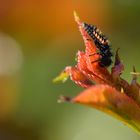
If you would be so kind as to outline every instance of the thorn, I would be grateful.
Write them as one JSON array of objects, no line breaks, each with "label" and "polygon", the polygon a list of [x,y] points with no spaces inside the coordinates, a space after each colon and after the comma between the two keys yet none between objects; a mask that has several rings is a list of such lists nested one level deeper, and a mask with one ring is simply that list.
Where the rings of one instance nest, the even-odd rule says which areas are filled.
[{"label": "thorn", "polygon": [[115,64],[113,65],[117,65],[120,64],[121,60],[120,62],[120,56],[119,58],[118,52],[120,48],[119,47],[116,51],[115,60]]},{"label": "thorn", "polygon": [[72,102],[71,98],[69,97],[64,96],[60,96],[57,102],[60,103],[68,102]]},{"label": "thorn", "polygon": [[136,72],[135,66],[133,64],[133,72]]}]

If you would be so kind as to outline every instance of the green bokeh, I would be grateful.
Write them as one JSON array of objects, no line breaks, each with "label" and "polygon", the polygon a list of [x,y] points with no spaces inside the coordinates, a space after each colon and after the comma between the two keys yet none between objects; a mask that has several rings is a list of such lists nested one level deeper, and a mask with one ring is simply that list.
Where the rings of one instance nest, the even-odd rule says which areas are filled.
[{"label": "green bokeh", "polygon": [[[63,84],[55,84],[51,81],[64,69],[67,65],[75,65],[75,55],[78,50],[84,50],[84,44],[81,37],[79,32],[75,30],[76,26],[72,26],[71,33],[67,32],[62,33],[57,35],[57,37],[53,38],[46,36],[42,39],[34,39],[30,40],[22,38],[20,34],[8,31],[7,32],[19,42],[24,56],[24,62],[20,73],[21,79],[20,95],[17,107],[13,113],[12,112],[11,121],[17,124],[17,128],[20,127],[30,128],[34,132],[30,132],[37,136],[32,139],[41,140],[119,140],[138,140],[139,136],[134,132],[123,124],[116,120],[98,111],[83,106],[64,103],[65,104],[58,104],[57,100],[60,95],[64,95],[73,96],[77,95],[81,91],[83,91],[83,89],[77,86],[69,80]],[[134,64],[136,67],[137,71],[140,71],[140,63],[139,59],[140,45],[140,36],[139,38],[140,30],[140,14],[140,2],[135,0],[121,1],[122,0],[114,1],[108,0],[109,5],[110,9],[110,20],[107,26],[102,25],[102,31],[104,29],[108,35],[112,45],[113,51],[120,47],[120,52],[119,52],[125,66],[125,70],[123,77],[129,81],[131,81],[131,77],[130,73]],[[89,0],[89,4],[94,4],[94,1]]]}]

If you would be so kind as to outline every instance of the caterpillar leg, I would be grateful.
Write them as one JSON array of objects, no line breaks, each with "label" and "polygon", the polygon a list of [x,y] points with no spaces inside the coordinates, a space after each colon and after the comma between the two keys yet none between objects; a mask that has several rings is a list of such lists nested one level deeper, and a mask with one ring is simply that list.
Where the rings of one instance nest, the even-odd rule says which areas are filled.
[{"label": "caterpillar leg", "polygon": [[85,40],[89,41],[93,41],[91,39],[88,38]]},{"label": "caterpillar leg", "polygon": [[100,55],[100,53],[98,52],[94,53],[89,55],[89,56]]},{"label": "caterpillar leg", "polygon": [[91,62],[92,64],[98,62],[100,62],[101,59],[99,59]]}]

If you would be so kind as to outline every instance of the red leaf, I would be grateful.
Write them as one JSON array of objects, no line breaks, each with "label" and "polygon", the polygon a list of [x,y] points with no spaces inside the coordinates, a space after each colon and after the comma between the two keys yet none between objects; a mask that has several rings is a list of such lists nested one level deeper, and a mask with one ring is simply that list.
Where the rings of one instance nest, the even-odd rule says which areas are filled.
[{"label": "red leaf", "polygon": [[110,84],[112,83],[111,79],[111,75],[107,69],[108,68],[102,67],[99,65],[99,61],[96,61],[100,59],[100,55],[97,54],[98,52],[97,48],[93,40],[92,39],[85,30],[83,26],[83,23],[82,23],[77,15],[75,15],[75,20],[77,23],[79,27],[79,29],[82,35],[86,48],[85,53],[85,57],[87,68],[89,71],[93,73],[93,75],[98,75],[98,77],[107,83]]},{"label": "red leaf", "polygon": [[88,77],[90,77],[88,78],[94,81],[94,82],[102,84],[100,83],[106,83],[106,81],[105,80],[101,78],[97,75],[89,70],[87,67],[87,61],[86,63],[87,58],[84,52],[78,51],[77,56],[78,56],[78,60],[77,67],[82,73]]},{"label": "red leaf", "polygon": [[87,88],[93,85],[93,83],[80,71],[75,67],[66,67],[65,71],[68,73],[69,73],[71,80],[75,82],[77,84],[85,88]]}]

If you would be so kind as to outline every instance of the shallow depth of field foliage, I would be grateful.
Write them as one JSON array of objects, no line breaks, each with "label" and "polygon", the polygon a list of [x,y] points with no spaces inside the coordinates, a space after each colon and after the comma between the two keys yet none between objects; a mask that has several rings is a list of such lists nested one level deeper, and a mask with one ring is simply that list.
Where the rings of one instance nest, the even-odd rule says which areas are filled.
[{"label": "shallow depth of field foliage", "polygon": [[9,140],[83,140],[87,139],[90,140],[94,139],[105,140],[139,140],[139,136],[131,130],[118,121],[98,111],[78,105],[68,104],[58,104],[57,101],[59,95],[69,95],[74,96],[84,89],[75,85],[70,81],[64,84],[53,84],[52,79],[67,65],[73,65],[75,64],[74,60],[77,50],[84,50],[84,44],[77,28],[77,26],[73,19],[73,10],[76,10],[79,14],[82,20],[95,24],[109,37],[114,52],[118,48],[120,48],[120,55],[125,65],[125,72],[122,76],[129,81],[131,80],[130,72],[132,71],[132,67],[134,64],[138,72],[140,69],[140,63],[139,59],[140,45],[140,27],[139,29],[140,21],[140,2],[135,0],[129,0],[125,1],[119,0],[115,1],[111,0],[102,1],[92,0],[70,1],[60,0],[59,3],[55,0],[46,0],[34,1],[35,0],[26,1],[10,0],[12,1],[0,1],[0,139]]}]

